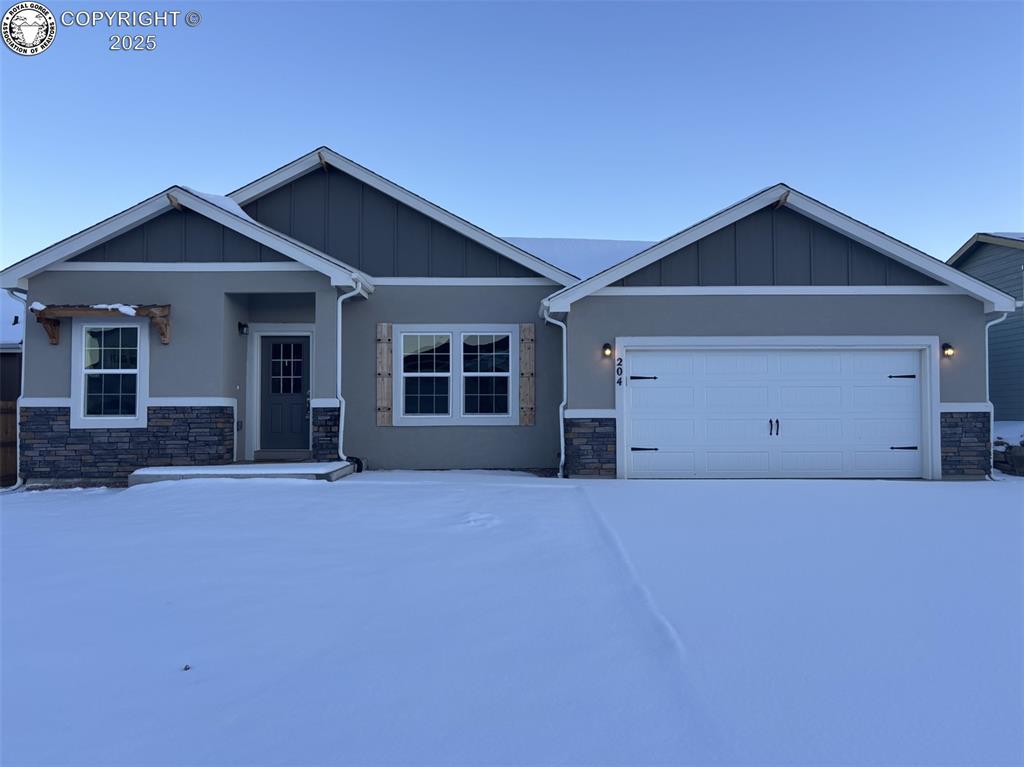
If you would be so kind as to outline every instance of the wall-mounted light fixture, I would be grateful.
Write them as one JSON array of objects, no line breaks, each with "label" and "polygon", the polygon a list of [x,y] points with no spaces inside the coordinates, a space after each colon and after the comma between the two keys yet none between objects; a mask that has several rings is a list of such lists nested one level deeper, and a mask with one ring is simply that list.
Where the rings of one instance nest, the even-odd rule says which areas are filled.
[{"label": "wall-mounted light fixture", "polygon": [[611,357],[613,353],[613,349],[611,343],[605,343],[602,348],[602,355],[607,358]]},{"label": "wall-mounted light fixture", "polygon": [[238,331],[240,335],[249,335],[249,328],[248,324],[240,321],[238,323]]},{"label": "wall-mounted light fixture", "polygon": [[945,358],[951,358],[955,356],[956,352],[955,347],[948,343],[943,343],[941,349],[942,356]]}]

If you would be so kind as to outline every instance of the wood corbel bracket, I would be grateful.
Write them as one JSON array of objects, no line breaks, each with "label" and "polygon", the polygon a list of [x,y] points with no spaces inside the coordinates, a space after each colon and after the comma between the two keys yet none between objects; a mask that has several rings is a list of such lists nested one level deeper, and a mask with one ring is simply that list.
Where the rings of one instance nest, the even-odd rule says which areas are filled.
[{"label": "wood corbel bracket", "polygon": [[150,319],[151,324],[157,329],[160,339],[161,344],[166,345],[170,343],[170,321],[168,316],[151,316]]},{"label": "wood corbel bracket", "polygon": [[42,324],[49,340],[49,345],[58,345],[60,336],[60,319],[48,317],[37,316],[37,322]]}]

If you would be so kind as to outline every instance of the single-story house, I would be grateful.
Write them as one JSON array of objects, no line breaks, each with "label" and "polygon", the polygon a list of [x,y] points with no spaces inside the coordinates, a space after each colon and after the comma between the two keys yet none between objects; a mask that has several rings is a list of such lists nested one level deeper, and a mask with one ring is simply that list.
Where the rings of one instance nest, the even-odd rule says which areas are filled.
[{"label": "single-story house", "polygon": [[985,373],[986,326],[1016,307],[1013,297],[779,183],[581,281],[575,275],[483,230],[325,147],[321,147],[221,198],[175,186],[3,270],[0,286],[20,293],[34,316],[25,333],[25,386],[19,405],[20,477],[31,482],[122,482],[136,467],[269,460],[359,459],[371,468],[440,469],[454,468],[563,469],[568,475],[635,477],[981,477],[989,470],[990,411]]},{"label": "single-story house", "polygon": [[[989,332],[989,376],[990,398],[994,408],[994,416],[996,421],[1024,421],[1024,313],[1017,312],[1007,316],[1006,320],[992,326]],[[950,259],[949,264],[974,277],[996,287],[1019,300],[1024,299],[1024,233],[1020,232],[975,233]]]}]

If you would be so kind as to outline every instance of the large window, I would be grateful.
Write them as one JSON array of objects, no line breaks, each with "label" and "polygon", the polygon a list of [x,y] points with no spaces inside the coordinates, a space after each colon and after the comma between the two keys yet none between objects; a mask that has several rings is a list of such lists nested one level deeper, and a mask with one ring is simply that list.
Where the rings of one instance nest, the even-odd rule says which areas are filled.
[{"label": "large window", "polygon": [[104,323],[75,318],[73,331],[72,428],[127,428],[144,427],[146,423],[148,349],[147,320]]},{"label": "large window", "polygon": [[394,329],[395,379],[394,424],[399,425],[513,425],[518,423],[518,358],[512,351],[518,349],[517,326],[408,326],[396,325]]},{"label": "large window", "polygon": [[112,416],[133,417],[137,416],[137,396],[139,329],[135,327],[85,327],[84,334],[85,416]]}]

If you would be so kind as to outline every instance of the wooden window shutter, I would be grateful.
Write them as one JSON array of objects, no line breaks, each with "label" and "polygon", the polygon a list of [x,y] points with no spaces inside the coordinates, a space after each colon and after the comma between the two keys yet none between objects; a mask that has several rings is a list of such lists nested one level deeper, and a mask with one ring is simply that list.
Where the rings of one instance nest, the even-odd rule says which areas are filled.
[{"label": "wooden window shutter", "polygon": [[376,422],[377,426],[393,426],[392,408],[393,398],[393,384],[392,323],[378,323],[376,327]]},{"label": "wooden window shutter", "polygon": [[531,426],[535,424],[535,325],[531,323],[524,323],[519,325],[519,393],[520,425]]}]

